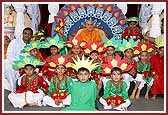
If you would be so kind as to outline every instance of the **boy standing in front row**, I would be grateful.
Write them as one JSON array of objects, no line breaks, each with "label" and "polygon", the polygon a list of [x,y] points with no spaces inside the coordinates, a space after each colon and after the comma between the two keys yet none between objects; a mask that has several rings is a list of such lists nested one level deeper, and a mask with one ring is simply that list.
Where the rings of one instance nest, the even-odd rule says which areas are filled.
[{"label": "boy standing in front row", "polygon": [[75,60],[74,59],[74,64],[72,64],[72,68],[74,68],[77,72],[77,76],[79,80],[80,81],[74,81],[70,89],[71,95],[71,105],[63,110],[67,111],[67,110],[71,111],[72,110],[77,111],[75,110],[82,111],[95,111],[96,109],[95,104],[97,95],[98,95],[97,87],[95,82],[89,81],[89,78],[91,74],[91,71],[97,67],[98,66],[97,63],[94,63],[93,65],[93,60],[90,61],[88,57],[85,61],[84,56],[83,56],[81,61],[79,57],[77,57],[77,61]]}]

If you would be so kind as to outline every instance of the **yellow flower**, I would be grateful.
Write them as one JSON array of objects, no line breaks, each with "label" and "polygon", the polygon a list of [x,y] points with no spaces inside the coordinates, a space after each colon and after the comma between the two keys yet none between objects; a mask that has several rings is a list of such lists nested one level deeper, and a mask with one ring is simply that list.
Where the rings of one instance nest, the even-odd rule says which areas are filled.
[{"label": "yellow flower", "polygon": [[91,46],[92,49],[95,50],[96,50],[97,46],[94,42]]},{"label": "yellow flower", "polygon": [[85,53],[89,54],[91,52],[88,48],[84,50],[85,52]]},{"label": "yellow flower", "polygon": [[104,69],[105,73],[111,73],[111,69],[107,67]]},{"label": "yellow flower", "polygon": [[127,48],[131,48],[131,43],[127,42],[126,45]]},{"label": "yellow flower", "polygon": [[50,62],[49,65],[52,67],[56,67],[56,64],[54,62]]},{"label": "yellow flower", "polygon": [[149,48],[148,51],[148,52],[152,52],[153,50],[153,48]]},{"label": "yellow flower", "polygon": [[147,46],[144,44],[141,46],[142,51],[146,51]]},{"label": "yellow flower", "polygon": [[73,39],[72,41],[74,45],[78,45],[78,40],[77,39]]},{"label": "yellow flower", "polygon": [[117,67],[118,62],[114,59],[111,61],[111,65],[114,67]]},{"label": "yellow flower", "polygon": [[104,47],[100,47],[98,50],[98,52],[102,52],[103,48]]},{"label": "yellow flower", "polygon": [[120,66],[121,70],[125,70],[127,68],[127,64],[125,63],[124,63]]},{"label": "yellow flower", "polygon": [[62,56],[58,59],[58,63],[60,64],[63,64],[65,60]]},{"label": "yellow flower", "polygon": [[82,47],[86,45],[86,42],[83,42],[79,45]]},{"label": "yellow flower", "polygon": [[134,54],[139,54],[140,53],[137,49],[136,51],[135,49]]}]

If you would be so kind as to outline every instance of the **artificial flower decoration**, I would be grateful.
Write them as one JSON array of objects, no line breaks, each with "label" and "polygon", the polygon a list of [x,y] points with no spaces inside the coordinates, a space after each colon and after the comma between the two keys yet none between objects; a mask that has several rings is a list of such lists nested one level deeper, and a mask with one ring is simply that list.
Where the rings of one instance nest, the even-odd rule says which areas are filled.
[{"label": "artificial flower decoration", "polygon": [[71,48],[75,45],[78,45],[83,48],[86,46],[86,42],[85,41],[81,41],[80,35],[79,34],[76,38],[70,37],[68,42],[66,42],[66,45]]},{"label": "artificial flower decoration", "polygon": [[42,41],[41,43],[41,47],[44,48],[48,48],[53,45],[57,46],[59,49],[63,48],[64,46],[64,42],[61,41],[58,35],[56,35],[56,36],[52,38],[53,37],[48,37],[47,36],[46,41]]},{"label": "artificial flower decoration", "polygon": [[53,58],[56,60],[50,59],[48,59],[48,63],[47,63],[44,65],[50,68],[54,68],[58,65],[63,65],[67,67],[71,67],[72,62],[71,64],[68,60],[68,56],[63,56],[57,55]]},{"label": "artificial flower decoration", "polygon": [[35,32],[32,37],[32,40],[41,40],[45,39],[45,31],[44,30],[40,30],[40,31]]},{"label": "artificial flower decoration", "polygon": [[28,52],[35,48],[40,49],[41,48],[41,44],[40,40],[32,40],[31,42],[24,47],[25,48],[21,50],[21,54],[22,53]]},{"label": "artificial flower decoration", "polygon": [[55,100],[56,99],[65,99],[67,97],[66,92],[67,91],[60,92],[56,91],[54,92],[53,92],[50,94],[51,98]]},{"label": "artificial flower decoration", "polygon": [[93,72],[91,74],[91,78],[92,78],[97,81],[98,80],[99,81],[101,77],[99,73]]},{"label": "artificial flower decoration", "polygon": [[103,46],[105,45],[98,42],[89,42],[88,44],[87,42],[87,46],[86,44],[84,52],[86,55],[91,54],[89,53],[95,50],[99,52],[100,53],[102,53],[106,51],[106,48]]},{"label": "artificial flower decoration", "polygon": [[127,58],[123,59],[120,59],[122,58],[118,55],[116,55],[114,59],[112,58],[108,58],[107,63],[106,64],[102,64],[102,69],[101,73],[105,75],[110,75],[111,73],[112,68],[116,67],[120,68],[123,72],[129,71],[132,67],[132,65],[128,64],[128,59]]},{"label": "artificial flower decoration", "polygon": [[113,37],[110,39],[106,38],[103,40],[104,44],[105,47],[112,46],[114,46],[117,51],[118,49],[118,47],[122,41],[121,40],[117,40]]},{"label": "artificial flower decoration", "polygon": [[34,67],[38,65],[40,65],[40,66],[44,64],[43,62],[42,62],[38,59],[36,59],[31,56],[21,56],[20,54],[19,59],[19,60],[13,62],[13,68],[16,69],[24,68],[25,65],[29,64],[34,66]]},{"label": "artificial flower decoration", "polygon": [[97,66],[98,68],[98,63],[93,63],[94,60],[90,60],[88,57],[86,60],[83,54],[82,59],[81,59],[78,57],[77,56],[77,60],[73,59],[74,63],[71,64],[71,67],[75,69],[77,71],[81,68],[85,68],[89,70],[91,73],[93,69],[94,70]]},{"label": "artificial flower decoration", "polygon": [[123,103],[124,103],[124,98],[120,96],[117,96],[113,97],[115,96],[111,96],[106,99],[107,105],[111,105],[112,104],[116,106],[116,107]]},{"label": "artificial flower decoration", "polygon": [[127,49],[131,49],[129,48],[133,49],[133,47],[137,46],[139,42],[138,40],[136,41],[135,42],[133,38],[132,38],[128,40],[123,39],[122,43],[120,44],[119,45],[119,50],[123,52]]},{"label": "artificial flower decoration", "polygon": [[64,19],[60,18],[57,20],[56,26],[54,30],[55,32],[59,32],[57,31],[61,30],[59,29],[63,27],[65,22]]},{"label": "artificial flower decoration", "polygon": [[164,39],[156,39],[155,42],[157,48],[164,47]]},{"label": "artificial flower decoration", "polygon": [[146,43],[139,42],[137,47],[136,45],[134,48],[134,55],[137,55],[141,53],[139,52],[147,51],[149,53],[153,51],[153,47],[150,43],[149,41],[144,42]]}]

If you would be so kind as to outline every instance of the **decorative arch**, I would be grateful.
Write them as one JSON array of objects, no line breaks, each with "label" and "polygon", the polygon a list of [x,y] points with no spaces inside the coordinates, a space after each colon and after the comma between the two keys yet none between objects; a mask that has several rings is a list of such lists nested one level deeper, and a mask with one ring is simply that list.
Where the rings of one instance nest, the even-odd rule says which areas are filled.
[{"label": "decorative arch", "polygon": [[65,32],[65,36],[69,38],[72,34],[85,26],[86,20],[90,19],[90,18],[94,21],[94,25],[99,28],[101,27],[104,31],[104,32],[108,34],[110,38],[113,37],[116,39],[121,39],[122,32],[123,32],[126,27],[128,27],[128,26],[125,19],[126,18],[121,9],[118,8],[116,4],[70,4],[66,5],[62,8],[60,10],[57,15],[57,17],[54,22],[52,26],[52,36],[56,36],[56,32],[54,30],[55,27],[58,19],[61,18],[65,19],[65,23],[64,28]]}]

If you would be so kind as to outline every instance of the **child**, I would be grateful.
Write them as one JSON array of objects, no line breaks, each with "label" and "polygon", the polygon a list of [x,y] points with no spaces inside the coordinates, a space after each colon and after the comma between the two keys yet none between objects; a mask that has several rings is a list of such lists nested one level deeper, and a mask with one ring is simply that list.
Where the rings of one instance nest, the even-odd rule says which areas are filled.
[{"label": "child", "polygon": [[156,46],[158,49],[159,53],[156,55],[152,56],[150,60],[151,64],[151,70],[154,74],[154,80],[153,85],[151,91],[152,96],[153,94],[152,99],[152,100],[156,100],[157,95],[160,94],[164,94],[164,41],[163,39],[159,39],[155,41]]},{"label": "child", "polygon": [[71,38],[73,37],[69,38],[69,40],[70,41],[66,42],[67,47],[71,48],[70,49],[70,51],[68,55],[67,53],[68,59],[70,62],[73,62],[73,59],[71,58],[77,59],[78,55],[81,59],[82,58],[83,48],[85,48],[86,44],[86,42],[84,41],[79,40],[82,39],[78,36],[75,38]]},{"label": "child", "polygon": [[42,106],[42,104],[41,102],[44,96],[43,90],[46,94],[48,90],[48,85],[44,80],[44,79],[36,74],[35,71],[34,67],[37,65],[42,65],[43,63],[38,60],[33,58],[29,56],[20,56],[20,60],[14,62],[14,67],[15,69],[20,68],[24,68],[25,73],[21,78],[20,76],[19,83],[19,87],[14,94],[14,92],[13,92],[8,95],[8,98],[15,108],[20,107],[18,108],[22,108],[27,104],[31,106],[35,105],[38,106]]},{"label": "child", "polygon": [[40,59],[41,61],[45,61],[44,60],[39,50],[41,47],[41,42],[38,40],[34,41],[36,40],[32,40],[31,42],[24,47],[25,48],[21,50],[21,53],[24,53],[29,52],[29,55],[36,59]]},{"label": "child", "polygon": [[91,75],[92,79],[97,83],[98,89],[99,94],[102,87],[102,81],[100,77],[101,65],[102,62],[101,55],[105,52],[106,48],[105,49],[104,44],[96,42],[89,42],[88,44],[87,42],[86,49],[85,48],[84,52],[87,57],[88,55],[90,60],[94,60],[93,63],[97,63],[100,65],[95,69],[93,71],[94,74]]},{"label": "child", "polygon": [[43,72],[43,77],[47,78],[46,80],[50,81],[51,78],[53,73],[54,73],[55,70],[49,65],[49,63],[56,60],[56,57],[54,56],[59,56],[59,50],[63,48],[64,47],[64,43],[59,40],[60,39],[58,35],[57,34],[54,38],[48,37],[45,42],[43,40],[42,45],[41,47],[44,48],[49,48],[50,50],[51,55],[46,58],[45,63],[42,69],[43,70],[42,74]]},{"label": "child", "polygon": [[127,84],[122,79],[122,72],[125,71],[129,70],[131,67],[132,66],[127,64],[128,60],[129,59],[120,60],[122,59],[118,56],[116,56],[113,60],[112,58],[108,60],[108,64],[102,64],[102,71],[107,74],[108,73],[111,71],[111,80],[107,81],[106,86],[104,92],[104,94],[99,100],[102,105],[103,103],[104,109],[111,109],[122,110],[127,111],[127,108],[131,103],[128,97]]},{"label": "child", "polygon": [[134,40],[134,41],[139,40],[142,38],[142,35],[141,35],[139,27],[137,27],[139,19],[136,17],[130,17],[128,20],[128,25],[129,25],[123,32],[122,37],[128,40],[131,38],[135,39]]},{"label": "child", "polygon": [[[149,64],[148,60],[149,53],[151,53],[153,49],[149,42],[144,42],[146,43],[139,42],[138,46],[135,46],[134,49],[135,50],[134,53],[135,55],[139,55],[140,60],[137,63],[137,75],[140,74],[142,75],[142,79],[140,85],[139,83],[139,87],[144,87],[144,84],[147,84],[147,88],[146,93],[144,97],[146,99],[148,99],[149,92],[151,87],[153,83],[153,76],[150,72],[150,62]],[[140,90],[141,88],[134,87],[134,89],[132,94],[133,98],[135,96],[137,100],[139,98],[140,94]]]},{"label": "child", "polygon": [[115,57],[116,53],[117,50],[118,52],[118,44],[121,43],[121,40],[117,40],[114,38],[110,38],[112,39],[105,38],[103,42],[104,42],[104,46],[108,49],[105,50],[107,50],[104,55],[103,59],[103,63],[107,63],[108,58],[112,57],[113,59]]},{"label": "child", "polygon": [[96,110],[95,107],[96,98],[98,94],[97,90],[96,86],[97,87],[95,82],[89,81],[89,76],[90,78],[91,71],[97,67],[97,63],[92,64],[93,60],[90,61],[88,57],[85,61],[84,56],[83,56],[81,61],[79,57],[78,56],[77,60],[78,61],[74,60],[74,64],[72,64],[72,68],[74,68],[77,72],[77,76],[79,80],[74,82],[73,83],[71,87],[71,105],[63,110],[69,110],[76,111],[74,110],[85,111],[94,111]]},{"label": "child", "polygon": [[44,97],[43,101],[43,105],[45,106],[48,105],[54,107],[64,107],[66,105],[70,105],[71,100],[71,96],[69,94],[69,89],[71,82],[72,84],[72,79],[70,77],[66,76],[65,71],[66,73],[66,65],[68,62],[67,58],[65,57],[60,56],[56,56],[55,61],[53,62],[49,62],[54,64],[55,64],[56,72],[52,78],[51,77],[50,83],[48,95]]},{"label": "child", "polygon": [[[106,38],[102,41],[104,42],[104,46],[108,49],[105,50],[107,50],[104,55],[103,58],[103,62],[101,63],[107,63],[107,59],[108,61],[110,57],[111,58],[113,59],[117,54],[116,53],[116,51],[120,51],[118,49],[118,44],[122,41],[118,40],[114,39],[116,38],[112,38],[110,39]],[[105,90],[106,82],[111,79],[110,74],[111,73],[107,74],[103,74],[104,77],[102,77],[102,80],[104,87]]]},{"label": "child", "polygon": [[[53,30],[56,32],[60,39],[60,41],[65,42],[69,41],[68,40],[64,34],[64,23],[65,23],[64,19],[60,18],[58,18],[58,20],[56,24],[56,28]],[[67,47],[63,47],[65,48],[60,49],[60,55],[63,56],[67,54],[68,52],[68,51]]]},{"label": "child", "polygon": [[[137,81],[138,84],[140,84],[140,81],[142,77],[138,75],[136,77],[136,62],[137,61],[133,60],[132,56],[133,58],[133,47],[138,45],[138,41],[135,42],[133,39],[133,38],[128,41],[124,39],[123,38],[123,42],[119,45],[119,50],[123,52],[126,59],[128,59],[128,64],[133,66],[132,67],[132,68],[126,72],[122,74],[123,78],[123,79],[127,84],[127,91],[129,90],[130,86],[130,82],[133,81]],[[138,87],[137,85],[136,87]]]}]

